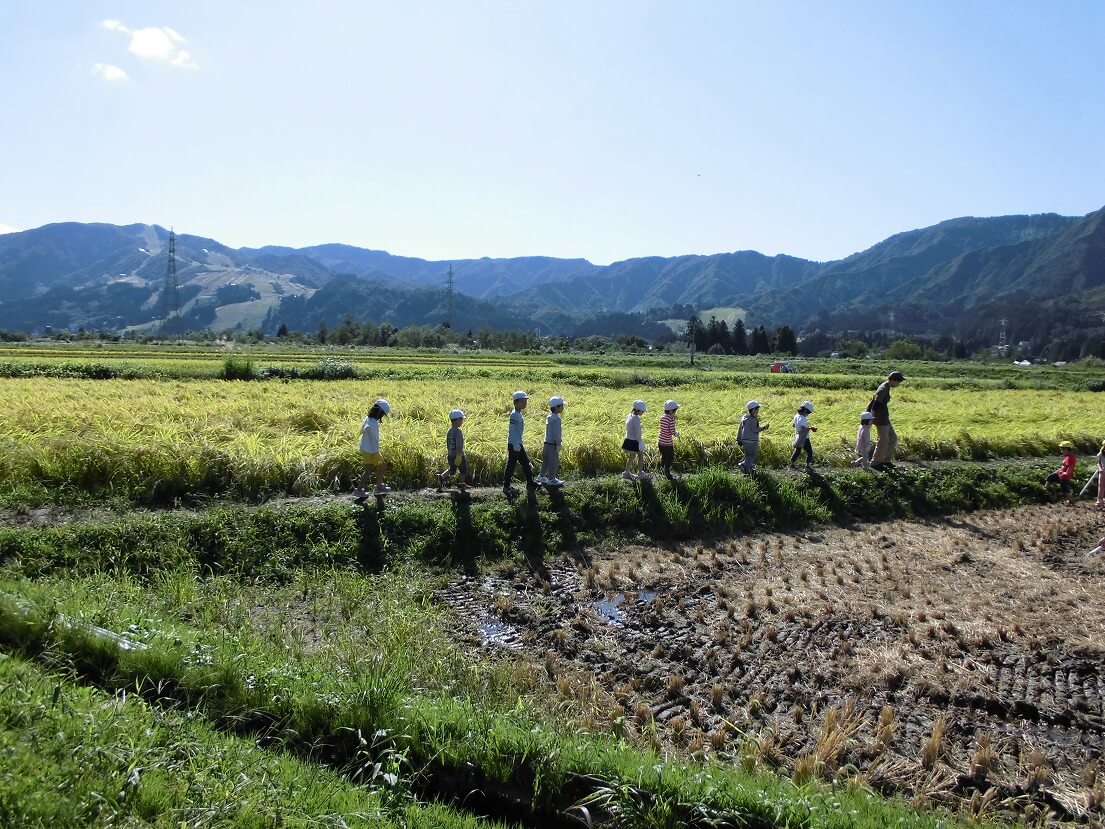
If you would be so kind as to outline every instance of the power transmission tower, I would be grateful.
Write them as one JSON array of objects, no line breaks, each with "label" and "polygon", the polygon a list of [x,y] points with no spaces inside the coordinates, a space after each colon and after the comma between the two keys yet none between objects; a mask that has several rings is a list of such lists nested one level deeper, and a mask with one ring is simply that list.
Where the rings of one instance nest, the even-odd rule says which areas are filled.
[{"label": "power transmission tower", "polygon": [[1007,334],[1007,320],[1003,318],[999,321],[1001,326],[1000,331],[998,349],[998,353],[1003,356],[1007,353],[1008,349]]},{"label": "power transmission tower", "polygon": [[163,319],[161,330],[161,335],[174,336],[181,336],[183,332],[183,325],[180,313],[179,288],[178,283],[175,244],[175,232],[171,228],[169,238],[167,269],[162,299]]},{"label": "power transmission tower", "polygon": [[452,266],[450,265],[448,270],[447,283],[447,312],[446,327],[452,328],[454,323],[455,303],[455,284]]}]

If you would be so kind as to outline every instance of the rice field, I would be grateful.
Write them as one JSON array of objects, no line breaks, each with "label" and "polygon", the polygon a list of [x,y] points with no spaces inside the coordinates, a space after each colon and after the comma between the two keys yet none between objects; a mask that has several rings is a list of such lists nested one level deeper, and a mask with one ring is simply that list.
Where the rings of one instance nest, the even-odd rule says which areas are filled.
[{"label": "rice field", "polygon": [[[224,363],[213,355],[187,358],[191,376],[154,379],[92,379],[42,376],[0,377],[0,493],[34,486],[81,491],[106,490],[154,501],[199,492],[257,499],[276,493],[303,494],[347,486],[358,470],[357,435],[362,418],[376,397],[387,397],[393,408],[382,429],[382,446],[395,485],[408,488],[429,485],[433,472],[443,467],[447,412],[456,406],[467,412],[466,444],[476,481],[491,482],[502,473],[511,392],[521,387],[531,394],[526,440],[531,456],[538,456],[543,440],[544,401],[554,393],[565,396],[563,468],[567,474],[589,476],[619,471],[624,420],[634,399],[646,400],[645,437],[653,443],[664,399],[679,400],[680,458],[689,467],[736,465],[740,457],[734,436],[747,399],[762,402],[761,420],[772,424],[761,445],[761,462],[768,467],[783,463],[790,450],[790,420],[802,399],[814,401],[814,448],[822,464],[841,466],[849,462],[859,417],[880,377],[821,373],[784,376],[712,369],[691,373],[684,367],[651,364],[642,368],[556,364],[543,356],[499,355],[460,359],[455,355],[388,355],[390,364],[374,354],[370,368],[358,366],[358,379],[231,382],[216,378]],[[1007,388],[965,387],[950,365],[947,378],[923,374],[895,390],[891,409],[904,460],[1050,456],[1060,438],[1074,439],[1083,451],[1095,450],[1101,436],[1094,392],[1055,388]],[[137,351],[134,361],[167,365],[177,356]],[[317,354],[291,355],[288,360],[317,361]],[[32,352],[39,365],[51,358],[43,352]]]}]

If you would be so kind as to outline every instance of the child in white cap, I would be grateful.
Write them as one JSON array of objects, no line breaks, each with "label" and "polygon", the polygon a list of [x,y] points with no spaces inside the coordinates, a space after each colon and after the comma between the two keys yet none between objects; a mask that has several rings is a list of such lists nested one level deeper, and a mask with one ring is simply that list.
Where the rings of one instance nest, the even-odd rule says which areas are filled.
[{"label": "child in white cap", "polygon": [[438,492],[442,491],[454,474],[459,471],[458,489],[462,492],[466,492],[469,488],[466,482],[468,467],[464,447],[464,438],[462,428],[465,417],[464,411],[455,408],[449,414],[451,426],[446,435],[447,455],[449,468],[437,474]]},{"label": "child in white cap", "polygon": [[392,489],[384,483],[385,465],[380,449],[380,421],[390,413],[390,405],[386,399],[381,398],[376,400],[363,422],[360,432],[360,442],[359,447],[363,464],[363,470],[358,484],[353,493],[353,497],[357,499],[366,498],[368,494],[365,488],[368,484],[371,476],[370,470],[374,467],[376,482],[374,493],[381,496]]},{"label": "child in white cap", "polygon": [[755,470],[755,466],[758,455],[759,433],[769,428],[769,423],[761,425],[758,418],[761,403],[755,400],[750,400],[746,405],[746,411],[741,420],[737,435],[738,443],[744,453],[744,457],[740,465],[741,470],[747,474],[752,474]]},{"label": "child in white cap", "polygon": [[795,468],[796,462],[803,450],[806,454],[806,470],[812,470],[814,457],[810,437],[811,432],[816,432],[817,428],[809,424],[808,415],[813,413],[814,408],[813,403],[807,400],[800,405],[793,420],[795,435],[793,443],[793,451],[789,463],[790,468]]},{"label": "child in white cap", "polygon": [[860,415],[860,424],[858,429],[855,450],[858,456],[850,465],[854,467],[860,467],[866,470],[871,470],[870,457],[872,449],[871,440],[871,431],[874,415],[868,411],[862,411]]},{"label": "child in white cap", "polygon": [[676,412],[680,407],[676,401],[669,400],[664,403],[664,413],[660,419],[658,446],[660,454],[660,471],[670,480],[674,479],[671,471],[674,464],[674,438],[679,437],[679,433],[676,429]]},{"label": "child in white cap", "polygon": [[559,396],[554,396],[549,399],[548,404],[550,411],[546,418],[546,425],[544,445],[542,455],[542,466],[536,481],[540,484],[556,487],[563,486],[563,481],[558,477],[559,465],[559,455],[562,442],[562,429],[561,414],[566,406],[563,398]]},{"label": "child in white cap", "polygon": [[525,420],[523,412],[528,403],[529,395],[523,391],[517,391],[512,394],[513,408],[509,418],[508,435],[508,457],[504,476],[503,489],[504,494],[511,498],[516,495],[517,491],[511,484],[516,464],[520,465],[526,481],[528,489],[532,491],[540,485],[533,480],[531,465],[523,444],[523,439]]},{"label": "child in white cap", "polygon": [[[623,441],[622,448],[627,457],[625,470],[622,474],[622,478],[627,480],[644,479],[649,477],[648,473],[643,469],[643,455],[645,448],[642,425],[640,417],[647,409],[646,402],[637,399],[632,405],[632,409],[625,422],[625,437]],[[636,472],[632,471],[635,459]]]}]

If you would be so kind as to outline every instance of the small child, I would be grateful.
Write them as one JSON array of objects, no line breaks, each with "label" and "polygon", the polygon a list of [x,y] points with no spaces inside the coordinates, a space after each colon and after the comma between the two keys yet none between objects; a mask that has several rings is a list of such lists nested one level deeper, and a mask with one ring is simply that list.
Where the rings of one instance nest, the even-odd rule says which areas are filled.
[{"label": "small child", "polygon": [[559,396],[554,396],[549,399],[548,404],[550,411],[546,418],[546,427],[541,470],[536,479],[537,483],[554,487],[563,486],[563,481],[558,477],[559,465],[559,456],[562,440],[562,429],[561,414],[566,406],[563,398]]},{"label": "small child", "polygon": [[520,465],[527,485],[527,489],[531,491],[537,488],[539,484],[533,480],[531,465],[523,444],[523,436],[525,424],[524,411],[528,403],[529,395],[523,391],[517,391],[512,394],[513,408],[509,418],[508,435],[508,457],[504,476],[503,491],[508,498],[512,498],[517,494],[517,490],[511,485],[515,466]]},{"label": "small child", "polygon": [[755,466],[758,455],[759,438],[760,432],[767,430],[770,424],[760,425],[758,417],[760,406],[759,401],[751,400],[746,405],[746,413],[742,416],[737,435],[737,440],[745,456],[740,465],[741,470],[747,474],[752,474],[755,470]]},{"label": "small child", "polygon": [[454,409],[449,414],[451,426],[446,435],[447,455],[449,466],[447,470],[441,472],[437,474],[438,492],[442,491],[454,474],[459,471],[458,489],[462,492],[469,490],[466,480],[468,472],[468,468],[464,446],[464,437],[461,429],[466,416],[462,410]]},{"label": "small child", "polygon": [[1058,483],[1063,493],[1068,496],[1068,503],[1071,489],[1071,482],[1073,478],[1077,461],[1073,444],[1069,441],[1063,441],[1059,443],[1059,447],[1063,452],[1063,458],[1060,468],[1046,477],[1045,484]]},{"label": "small child", "polygon": [[679,437],[679,433],[676,429],[676,412],[680,407],[676,401],[669,400],[664,403],[664,413],[660,419],[658,442],[660,457],[660,470],[669,480],[673,480],[672,469],[674,465],[674,438]]},{"label": "small child", "polygon": [[[646,479],[650,476],[643,468],[643,458],[645,446],[640,415],[647,411],[647,407],[644,401],[636,400],[633,404],[632,411],[627,417],[625,423],[625,437],[623,441],[622,448],[627,457],[625,470],[622,474],[622,478],[627,480]],[[636,472],[631,470],[636,459]]]},{"label": "small child", "polygon": [[379,439],[380,421],[390,413],[390,406],[387,400],[382,398],[376,400],[363,422],[360,432],[360,443],[359,447],[364,467],[358,484],[353,493],[354,498],[359,499],[366,498],[368,494],[365,488],[369,483],[371,467],[375,467],[376,483],[374,493],[381,496],[392,489],[384,483],[385,465],[380,449]]},{"label": "small child", "polygon": [[1099,452],[1096,457],[1097,459],[1097,495],[1096,508],[1105,508],[1105,442],[1103,442]]},{"label": "small child", "polygon": [[804,449],[806,453],[806,471],[812,471],[814,458],[810,436],[810,432],[816,432],[817,428],[809,424],[808,417],[814,410],[813,404],[807,400],[800,405],[793,420],[795,435],[793,442],[793,452],[789,462],[789,468],[795,468],[797,459]]},{"label": "small child", "polygon": [[851,463],[851,467],[860,467],[866,470],[871,470],[870,457],[872,448],[870,434],[874,415],[867,410],[860,413],[860,424],[857,434],[855,448],[858,458]]}]

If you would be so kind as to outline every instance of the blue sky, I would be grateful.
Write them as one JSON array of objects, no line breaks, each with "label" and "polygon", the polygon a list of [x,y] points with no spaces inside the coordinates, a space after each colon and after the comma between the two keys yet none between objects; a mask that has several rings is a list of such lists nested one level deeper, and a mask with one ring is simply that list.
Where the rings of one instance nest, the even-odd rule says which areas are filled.
[{"label": "blue sky", "polygon": [[429,258],[535,255],[583,257],[602,263],[629,257],[753,249],[823,260],[839,258],[897,232],[957,216],[1052,212],[1080,215],[1105,206],[1105,2],[578,2],[192,2],[0,1],[0,232],[60,221],[153,222],[237,246],[342,242]]}]

